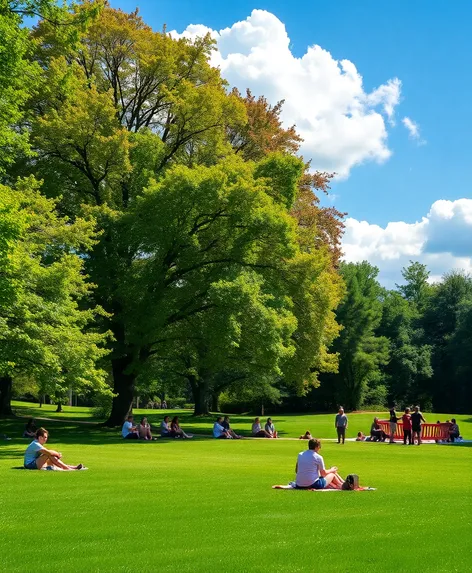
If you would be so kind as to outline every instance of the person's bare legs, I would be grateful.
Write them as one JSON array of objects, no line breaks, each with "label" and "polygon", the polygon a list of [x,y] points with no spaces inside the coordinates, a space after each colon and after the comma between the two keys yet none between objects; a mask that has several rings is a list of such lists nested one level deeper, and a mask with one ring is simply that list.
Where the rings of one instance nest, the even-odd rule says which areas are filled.
[{"label": "person's bare legs", "polygon": [[335,473],[337,474],[332,474],[333,476],[332,485],[339,489],[340,488],[341,488],[344,482],[344,481],[339,474]]},{"label": "person's bare legs", "polygon": [[37,459],[36,462],[38,469],[42,469],[46,465],[52,465],[58,467],[64,471],[68,471],[77,470],[79,466],[68,465],[61,461],[59,458],[45,454],[41,454]]}]

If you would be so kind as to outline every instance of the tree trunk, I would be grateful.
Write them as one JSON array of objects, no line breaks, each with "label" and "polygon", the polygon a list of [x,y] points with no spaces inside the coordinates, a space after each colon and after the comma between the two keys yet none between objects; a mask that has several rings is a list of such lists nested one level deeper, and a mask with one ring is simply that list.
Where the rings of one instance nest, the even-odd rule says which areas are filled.
[{"label": "tree trunk", "polygon": [[135,373],[126,373],[133,360],[129,356],[125,356],[112,360],[112,370],[114,383],[114,387],[113,391],[116,395],[113,399],[111,414],[104,425],[108,427],[114,427],[122,425],[126,417],[132,408],[135,379]]},{"label": "tree trunk", "polygon": [[60,413],[63,412],[62,406],[62,402],[58,402],[56,410],[56,412]]},{"label": "tree trunk", "polygon": [[194,416],[207,415],[209,414],[209,392],[208,385],[204,381],[200,380],[193,376],[189,376],[188,378],[191,387],[195,405],[194,408]]},{"label": "tree trunk", "polygon": [[12,415],[11,403],[12,391],[12,378],[8,376],[0,377],[0,417],[4,417]]}]

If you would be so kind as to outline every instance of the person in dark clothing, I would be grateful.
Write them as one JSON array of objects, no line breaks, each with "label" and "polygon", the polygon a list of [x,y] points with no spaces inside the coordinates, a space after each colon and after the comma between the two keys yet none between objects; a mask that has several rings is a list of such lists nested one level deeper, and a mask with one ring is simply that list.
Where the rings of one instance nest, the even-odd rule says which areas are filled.
[{"label": "person in dark clothing", "polygon": [[421,423],[427,423],[423,416],[420,410],[419,406],[415,406],[413,414],[411,415],[412,429],[412,440],[414,444],[415,436],[418,438],[418,445],[422,444],[421,443]]},{"label": "person in dark clothing", "polygon": [[371,441],[380,441],[384,442],[387,437],[388,437],[386,433],[382,430],[381,426],[377,417],[375,417],[373,422],[371,426],[371,431],[370,433],[371,437]]},{"label": "person in dark clothing", "polygon": [[460,435],[459,427],[456,422],[456,419],[452,417],[451,422],[449,429],[449,440],[450,442],[454,442]]},{"label": "person in dark clothing", "polygon": [[400,419],[399,417],[398,419],[395,409],[395,405],[391,405],[393,406],[390,409],[389,413],[390,419],[389,417],[390,435],[390,443],[394,443],[394,440],[395,434],[397,430],[397,424]]}]

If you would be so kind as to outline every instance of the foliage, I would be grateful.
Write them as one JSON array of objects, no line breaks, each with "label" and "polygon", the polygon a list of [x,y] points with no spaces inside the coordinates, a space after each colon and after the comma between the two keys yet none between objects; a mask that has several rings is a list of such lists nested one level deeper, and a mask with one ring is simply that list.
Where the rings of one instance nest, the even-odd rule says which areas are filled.
[{"label": "foliage", "polygon": [[84,387],[102,388],[104,384],[104,371],[95,367],[95,362],[105,355],[103,344],[106,336],[88,328],[97,314],[102,312],[99,307],[84,309],[81,303],[89,297],[91,287],[83,273],[83,260],[74,253],[78,250],[91,247],[95,239],[92,223],[81,219],[71,222],[59,217],[54,210],[54,202],[43,197],[39,191],[39,184],[31,178],[19,182],[15,190],[0,185],[0,215],[2,270],[0,277],[0,377],[14,377],[18,372],[35,378],[41,392],[59,396],[71,387],[79,390]]}]

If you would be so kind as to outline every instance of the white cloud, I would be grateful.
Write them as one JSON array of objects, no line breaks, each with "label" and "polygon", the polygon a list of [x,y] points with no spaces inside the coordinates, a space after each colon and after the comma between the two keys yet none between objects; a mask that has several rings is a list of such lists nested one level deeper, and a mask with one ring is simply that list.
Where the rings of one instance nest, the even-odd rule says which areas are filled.
[{"label": "white cloud", "polygon": [[309,46],[302,57],[295,57],[290,48],[290,40],[284,25],[275,15],[263,10],[254,10],[248,18],[220,31],[216,31],[201,25],[190,25],[181,35],[171,31],[172,36],[194,38],[209,32],[217,42],[217,49],[212,56],[212,64],[220,67],[223,76],[243,93],[249,87],[255,96],[263,95],[273,104],[284,98],[283,123],[288,126],[295,124],[303,139],[302,152],[306,159],[312,159],[313,168],[337,172],[340,177],[347,177],[353,167],[367,161],[383,162],[390,157],[391,151],[387,144],[387,123],[394,125],[395,110],[400,101],[401,83],[397,78],[390,79],[372,91],[366,91],[362,77],[352,62],[346,59],[336,60],[328,51],[317,45]]},{"label": "white cloud", "polygon": [[415,122],[408,117],[402,118],[402,122],[409,134],[409,137],[414,140],[420,145],[423,145],[427,142],[421,138],[419,124]]},{"label": "white cloud", "polygon": [[431,279],[436,280],[446,272],[457,268],[472,273],[472,199],[464,199],[454,201],[440,200],[433,203],[428,214],[421,221],[413,223],[397,222],[388,223],[385,228],[351,218],[346,220],[346,230],[343,240],[344,259],[350,262],[366,260],[379,267],[381,283],[392,288],[396,282],[401,283],[401,269],[409,264],[410,260],[419,261],[427,266],[431,274]]}]

